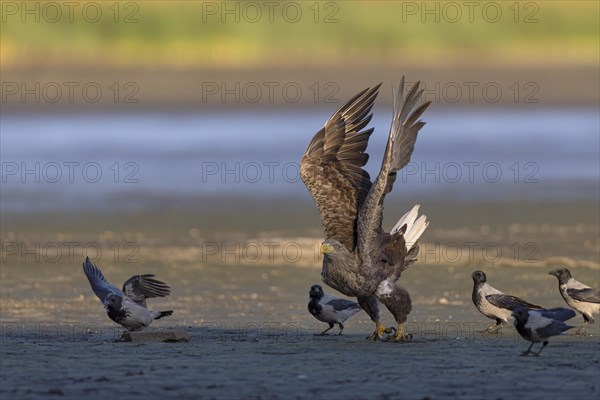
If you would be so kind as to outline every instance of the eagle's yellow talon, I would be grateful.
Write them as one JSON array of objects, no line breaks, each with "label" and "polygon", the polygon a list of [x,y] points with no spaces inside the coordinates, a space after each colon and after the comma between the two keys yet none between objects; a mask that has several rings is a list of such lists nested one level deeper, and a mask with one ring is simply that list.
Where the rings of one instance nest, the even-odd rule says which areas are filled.
[{"label": "eagle's yellow talon", "polygon": [[400,326],[399,324],[398,329],[392,328],[395,332],[395,334],[388,337],[388,340],[396,342],[406,342],[412,339],[412,335],[406,333],[401,325]]},{"label": "eagle's yellow talon", "polygon": [[376,324],[376,331],[365,339],[376,341],[376,340],[380,340],[383,336],[384,333],[388,334],[391,333],[390,327],[386,329],[379,321]]}]

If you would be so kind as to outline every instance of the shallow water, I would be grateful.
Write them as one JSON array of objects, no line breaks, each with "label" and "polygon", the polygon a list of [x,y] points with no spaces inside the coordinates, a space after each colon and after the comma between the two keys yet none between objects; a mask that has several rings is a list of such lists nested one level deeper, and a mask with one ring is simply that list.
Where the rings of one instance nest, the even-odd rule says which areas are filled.
[{"label": "shallow water", "polygon": [[[28,211],[60,209],[125,209],[128,205],[147,206],[155,198],[167,195],[181,198],[197,196],[309,197],[298,175],[298,162],[310,139],[329,116],[327,110],[296,112],[221,111],[192,114],[116,114],[5,116],[0,120],[2,169],[2,209],[6,211]],[[412,161],[398,177],[404,192],[416,198],[444,194],[447,198],[497,200],[532,199],[594,199],[599,197],[599,117],[596,109],[543,109],[528,111],[500,108],[498,110],[432,109],[426,115],[427,125],[421,132]],[[367,168],[373,177],[377,173],[389,126],[388,110],[378,107],[371,125],[376,128],[369,149],[372,158]]]}]

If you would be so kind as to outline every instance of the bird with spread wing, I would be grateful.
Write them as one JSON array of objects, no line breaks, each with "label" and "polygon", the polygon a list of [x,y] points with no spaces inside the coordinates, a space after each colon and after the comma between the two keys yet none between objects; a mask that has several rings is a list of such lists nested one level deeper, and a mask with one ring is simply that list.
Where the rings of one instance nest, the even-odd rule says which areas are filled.
[{"label": "bird with spread wing", "polygon": [[153,274],[134,275],[125,282],[121,290],[108,282],[99,269],[87,256],[82,268],[88,280],[93,291],[103,304],[109,318],[130,331],[140,330],[150,325],[152,321],[172,314],[173,310],[163,311],[157,311],[147,310],[146,299],[166,296],[170,294],[170,287],[163,282],[156,279]]},{"label": "bird with spread wing", "polygon": [[[405,341],[410,337],[402,328],[412,307],[409,292],[396,284],[402,272],[415,261],[418,250],[417,241],[428,225],[425,215],[418,216],[419,205],[416,205],[399,220],[388,234],[382,227],[384,197],[391,191],[397,174],[410,160],[419,130],[426,124],[418,119],[431,103],[429,101],[417,106],[423,91],[416,82],[404,98],[405,81],[403,76],[398,90],[394,92],[393,118],[380,172],[373,182],[364,167],[368,159],[366,150],[373,128],[365,129],[372,117],[371,110],[381,84],[361,91],[334,113],[311,141],[301,160],[300,175],[317,205],[325,233],[325,239],[320,249],[323,256],[322,279],[326,284],[347,296],[356,297],[360,305],[376,325],[375,332],[367,338],[374,340],[382,338],[383,334],[395,332],[391,337],[394,341]],[[384,327],[380,321],[379,300],[393,315],[398,325],[397,329]]]}]

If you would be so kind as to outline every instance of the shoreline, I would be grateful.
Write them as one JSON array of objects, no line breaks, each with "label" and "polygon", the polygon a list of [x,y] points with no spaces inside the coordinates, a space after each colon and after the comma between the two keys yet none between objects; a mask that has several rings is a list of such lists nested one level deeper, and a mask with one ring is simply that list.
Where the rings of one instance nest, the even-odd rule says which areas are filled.
[{"label": "shoreline", "polygon": [[[596,107],[600,101],[600,84],[597,65],[524,66],[520,65],[476,66],[444,69],[406,65],[369,65],[360,67],[352,66],[342,72],[337,67],[307,68],[294,67],[265,69],[253,68],[218,69],[214,68],[89,68],[68,67],[60,70],[26,67],[20,68],[2,67],[3,85],[7,84],[2,114],[9,115],[14,113],[145,112],[165,111],[172,112],[191,112],[199,110],[228,110],[274,108],[282,110],[340,105],[359,90],[383,81],[384,85],[378,104],[391,105],[390,85],[405,75],[409,83],[419,80],[425,84],[425,100],[431,100],[437,107],[516,107],[530,109],[545,107]],[[574,75],[579,76],[576,81],[571,80]]]}]

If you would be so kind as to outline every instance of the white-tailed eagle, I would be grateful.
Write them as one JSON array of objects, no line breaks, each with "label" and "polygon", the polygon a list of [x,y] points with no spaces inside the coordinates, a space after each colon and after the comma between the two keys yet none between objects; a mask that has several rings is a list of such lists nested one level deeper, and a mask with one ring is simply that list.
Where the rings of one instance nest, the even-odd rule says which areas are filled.
[{"label": "white-tailed eagle", "polygon": [[418,119],[431,102],[417,105],[423,91],[417,82],[404,98],[404,76],[394,97],[393,118],[380,172],[373,182],[363,168],[369,158],[366,150],[373,128],[365,129],[372,117],[371,110],[381,84],[361,91],[332,115],[321,130],[314,136],[302,158],[300,167],[301,177],[317,205],[325,232],[325,240],[320,247],[323,255],[322,279],[329,286],[348,296],[356,297],[360,305],[377,325],[375,331],[369,338],[375,340],[380,339],[384,333],[392,333],[393,328],[385,329],[380,321],[378,299],[393,315],[398,325],[392,340],[404,341],[409,338],[402,327],[412,307],[408,291],[395,284],[402,272],[413,263],[418,252],[417,241],[428,225],[425,215],[418,216],[418,204],[404,215],[388,234],[382,227],[384,196],[391,191],[397,174],[410,160],[419,130],[426,124]]}]

